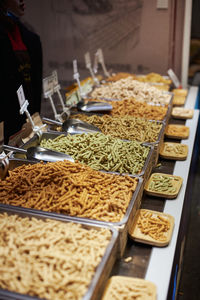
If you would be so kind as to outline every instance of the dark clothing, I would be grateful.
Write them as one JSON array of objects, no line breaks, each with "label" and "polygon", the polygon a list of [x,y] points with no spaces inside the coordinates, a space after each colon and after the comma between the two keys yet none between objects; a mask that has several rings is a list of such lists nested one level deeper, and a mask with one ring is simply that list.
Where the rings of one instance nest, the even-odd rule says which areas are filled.
[{"label": "dark clothing", "polygon": [[[19,113],[20,108],[16,92],[20,85],[22,85],[24,90],[25,96],[29,103],[28,110],[31,115],[36,112],[40,112],[41,99],[42,93],[42,49],[39,36],[29,30],[21,23],[17,21],[23,43],[26,47],[25,56],[13,50],[12,44],[5,29],[0,24],[0,122],[4,120],[4,142],[7,143],[9,137],[21,129],[22,126],[25,122],[26,116]],[[22,60],[24,56],[24,66],[29,64],[29,69],[30,79],[28,83],[22,65],[23,67]]]}]

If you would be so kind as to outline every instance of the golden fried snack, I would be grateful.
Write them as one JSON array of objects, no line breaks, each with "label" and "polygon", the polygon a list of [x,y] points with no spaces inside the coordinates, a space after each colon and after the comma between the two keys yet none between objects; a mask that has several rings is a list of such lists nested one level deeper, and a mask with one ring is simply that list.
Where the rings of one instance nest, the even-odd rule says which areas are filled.
[{"label": "golden fried snack", "polygon": [[0,287],[7,290],[20,293],[25,295],[36,296],[43,299],[59,300],[72,299],[82,299],[85,294],[99,264],[104,254],[111,237],[111,232],[107,229],[97,229],[93,228],[89,229],[84,228],[80,224],[61,222],[50,219],[48,220],[42,220],[34,218],[22,218],[16,215],[0,214]]},{"label": "golden fried snack", "polygon": [[123,299],[140,300],[156,300],[156,286],[151,282],[143,279],[131,277],[123,276],[112,276],[108,281],[103,295],[102,300],[119,300]]},{"label": "golden fried snack", "polygon": [[68,161],[60,162],[52,163],[39,163],[31,165],[22,165],[9,172],[9,176],[4,180],[0,182],[0,203],[8,204],[52,212],[62,213],[67,215],[114,222],[120,221],[124,216],[138,182],[138,178],[132,178],[129,176],[123,176],[105,173],[96,171],[85,165],[78,163],[72,163]]},{"label": "golden fried snack", "polygon": [[162,123],[156,121],[152,121],[142,118],[138,118],[131,116],[126,115],[121,117],[106,115],[101,116],[95,115],[90,116],[83,114],[75,114],[70,117],[81,120],[96,126],[102,131],[102,133],[111,135],[112,137],[129,140],[133,140],[141,142],[156,142],[162,127]]},{"label": "golden fried snack", "polygon": [[171,124],[167,125],[167,126],[165,130],[165,135],[168,137],[176,139],[187,139],[189,136],[189,127],[187,126],[176,124]]},{"label": "golden fried snack", "polygon": [[171,215],[160,212],[144,209],[139,209],[136,213],[136,214],[132,228],[129,230],[129,234],[131,238],[132,238],[136,241],[157,246],[161,246],[161,247],[165,246],[169,243],[171,238],[174,225],[174,219]]},{"label": "golden fried snack", "polygon": [[120,116],[129,115],[131,116],[143,118],[151,120],[158,120],[162,121],[166,117],[167,111],[167,107],[151,105],[146,103],[142,103],[132,98],[133,99],[126,99],[122,101],[112,101],[112,111],[109,113],[113,116]]}]

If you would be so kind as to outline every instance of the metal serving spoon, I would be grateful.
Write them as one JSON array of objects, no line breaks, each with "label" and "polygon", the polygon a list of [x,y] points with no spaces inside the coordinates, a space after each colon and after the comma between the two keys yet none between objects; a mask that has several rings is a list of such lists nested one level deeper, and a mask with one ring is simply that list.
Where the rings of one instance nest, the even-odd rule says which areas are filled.
[{"label": "metal serving spoon", "polygon": [[66,132],[70,134],[75,134],[90,133],[101,132],[101,130],[97,127],[86,122],[82,121],[78,119],[68,119],[62,123],[58,121],[53,120],[46,118],[43,117],[42,120],[48,124],[52,124],[63,127],[62,128],[62,131]]},{"label": "metal serving spoon", "polygon": [[15,152],[20,153],[26,155],[27,159],[34,160],[50,162],[53,162],[67,160],[73,162],[74,162],[74,159],[70,156],[66,154],[56,151],[40,147],[30,147],[26,150],[24,149],[6,145],[3,145],[3,149],[6,150]]}]

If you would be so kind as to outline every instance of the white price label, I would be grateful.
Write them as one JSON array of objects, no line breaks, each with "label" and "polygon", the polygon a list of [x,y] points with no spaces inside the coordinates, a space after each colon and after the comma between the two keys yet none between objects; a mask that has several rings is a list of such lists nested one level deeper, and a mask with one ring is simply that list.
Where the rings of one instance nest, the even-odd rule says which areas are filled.
[{"label": "white price label", "polygon": [[94,56],[94,63],[93,68],[95,75],[98,71],[98,51],[97,51]]},{"label": "white price label", "polygon": [[52,73],[53,79],[54,87],[58,85],[58,77],[57,70],[54,70]]},{"label": "white price label", "polygon": [[20,107],[22,107],[24,104],[26,100],[25,98],[24,91],[22,85],[18,88],[17,93],[18,99]]},{"label": "white price label", "polygon": [[178,78],[172,69],[169,69],[168,72],[168,74],[176,88],[181,88],[181,84]]},{"label": "white price label", "polygon": [[49,93],[53,93],[54,91],[54,83],[55,79],[53,75],[49,76],[43,79],[43,92],[45,97],[47,98]]},{"label": "white price label", "polygon": [[86,67],[90,69],[91,67],[91,60],[89,52],[85,53],[85,59]]},{"label": "white price label", "polygon": [[110,75],[106,68],[104,61],[104,59],[103,52],[101,48],[100,47],[97,51],[98,55],[98,59],[100,63],[102,66],[105,76],[109,77]]},{"label": "white price label", "polygon": [[73,68],[74,74],[78,73],[77,60],[73,60]]}]

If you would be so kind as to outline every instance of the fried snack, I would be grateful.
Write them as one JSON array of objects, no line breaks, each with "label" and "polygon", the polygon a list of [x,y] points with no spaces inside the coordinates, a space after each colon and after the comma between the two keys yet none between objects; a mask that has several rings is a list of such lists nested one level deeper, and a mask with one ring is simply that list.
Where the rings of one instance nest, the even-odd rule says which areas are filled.
[{"label": "fried snack", "polygon": [[136,75],[128,73],[123,72],[120,72],[116,73],[115,75],[115,73],[110,76],[107,78],[106,77],[106,81],[111,81],[115,82],[113,81],[118,81],[120,79],[130,77],[130,76],[134,78],[132,79],[136,79]]},{"label": "fried snack", "polygon": [[163,91],[169,91],[170,87],[169,85],[165,84],[159,84],[155,83],[155,84],[152,83],[151,85],[158,89],[162,90]]},{"label": "fried snack", "polygon": [[172,112],[172,116],[175,118],[185,119],[189,119],[193,118],[194,110],[195,109],[189,109],[181,107],[177,107],[173,108]]},{"label": "fried snack", "polygon": [[164,157],[163,158],[179,160],[183,160],[186,159],[188,152],[188,146],[184,144],[176,143],[166,142],[162,144],[160,150],[160,156]]},{"label": "fried snack", "polygon": [[185,104],[186,97],[181,95],[174,95],[173,100],[173,104],[172,102],[173,106],[180,106]]},{"label": "fried snack", "polygon": [[167,107],[160,106],[150,105],[146,103],[141,103],[132,98],[133,99],[126,99],[122,101],[112,101],[112,107],[113,107],[110,113],[110,115],[115,116],[121,116],[128,115],[136,117],[144,118],[150,120],[157,120],[162,121],[166,117],[167,111]]},{"label": "fried snack", "polygon": [[178,139],[187,139],[189,136],[189,127],[182,125],[180,125],[170,124],[166,126],[165,133],[166,136],[171,138]]},{"label": "fried snack", "polygon": [[139,209],[136,213],[136,214],[133,225],[129,232],[130,237],[139,242],[141,242],[157,246],[166,246],[169,242],[170,241],[174,225],[174,219],[171,215],[160,212],[149,210],[143,209]]},{"label": "fried snack", "polygon": [[172,96],[161,90],[159,90],[147,83],[140,82],[136,80],[135,79],[134,81],[132,77],[126,77],[128,78],[118,80],[118,81],[106,84],[99,87],[96,87],[91,93],[91,97],[97,98],[103,98],[121,100],[132,98],[134,98],[138,101],[143,102],[150,102],[155,104],[159,104],[168,105]]},{"label": "fried snack", "polygon": [[103,295],[102,300],[119,300],[123,299],[140,300],[156,300],[156,287],[152,282],[142,279],[130,277],[122,276],[112,276],[109,280],[107,284]]},{"label": "fried snack", "polygon": [[7,290],[20,293],[25,295],[34,296],[44,299],[56,299],[60,300],[69,299],[82,299],[86,293],[97,267],[101,261],[111,237],[111,232],[107,229],[89,229],[83,228],[80,224],[61,222],[53,220],[41,220],[34,218],[22,218],[16,215],[8,215],[5,213],[0,215],[0,287]]},{"label": "fried snack", "polygon": [[144,188],[146,193],[150,194],[150,195],[162,197],[175,198],[177,195],[179,191],[183,181],[181,177],[168,174],[160,173],[153,173],[150,177]]},{"label": "fried snack", "polygon": [[131,116],[126,115],[121,117],[113,117],[109,115],[105,115],[101,116],[96,115],[88,116],[84,114],[77,114],[70,117],[81,120],[96,126],[102,131],[102,133],[111,135],[112,137],[117,138],[129,140],[134,140],[140,142],[155,142],[158,140],[159,134],[162,128],[162,124],[155,121],[150,121],[143,118],[138,118]]},{"label": "fried snack", "polygon": [[150,147],[142,145],[142,144],[136,141],[130,141],[126,142],[116,138],[113,138],[109,135],[105,135],[101,133],[94,133],[96,134],[91,134],[61,135],[54,139],[42,140],[40,144],[42,147],[54,150],[68,154],[80,162],[88,165],[96,170],[112,171],[113,172],[126,173],[134,175],[140,173],[144,166],[150,150]]},{"label": "fried snack", "polygon": [[22,165],[9,172],[9,176],[4,180],[0,182],[0,203],[8,204],[52,212],[67,214],[67,215],[114,222],[118,222],[123,218],[138,183],[138,179],[127,176],[122,176],[96,171],[85,165],[78,163],[72,163],[68,161],[60,162],[52,163],[39,163],[31,165]]},{"label": "fried snack", "polygon": [[157,73],[152,72],[146,75],[138,76],[137,75],[137,80],[143,82],[148,82],[159,83],[163,83],[169,85],[172,83],[171,79],[169,79]]},{"label": "fried snack", "polygon": [[174,93],[174,95],[177,95],[186,97],[188,93],[188,90],[186,89],[174,89],[173,88],[172,93]]}]

